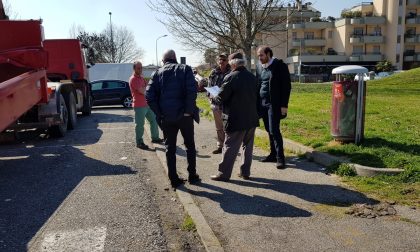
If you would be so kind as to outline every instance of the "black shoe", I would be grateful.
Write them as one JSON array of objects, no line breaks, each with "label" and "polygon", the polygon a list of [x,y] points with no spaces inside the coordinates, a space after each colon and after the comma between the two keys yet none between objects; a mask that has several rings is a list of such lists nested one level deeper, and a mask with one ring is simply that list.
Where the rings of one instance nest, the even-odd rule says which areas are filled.
[{"label": "black shoe", "polygon": [[159,138],[157,139],[153,139],[151,142],[153,143],[160,144],[164,142],[164,140]]},{"label": "black shoe", "polygon": [[146,144],[142,143],[138,144],[137,143],[137,148],[139,148],[143,150],[149,150],[149,148]]},{"label": "black shoe", "polygon": [[225,178],[223,177],[219,174],[220,175],[214,175],[210,177],[212,179],[210,180],[219,181],[227,182],[231,179],[228,178]]},{"label": "black shoe", "polygon": [[238,176],[239,177],[245,180],[250,180],[250,176],[246,176],[239,173]]},{"label": "black shoe", "polygon": [[278,161],[276,164],[276,168],[279,169],[285,169],[286,167],[285,161]]},{"label": "black shoe", "polygon": [[195,175],[189,176],[188,181],[190,184],[195,184],[201,182],[201,180],[198,174],[193,174]]},{"label": "black shoe", "polygon": [[276,162],[277,160],[275,156],[269,155],[268,156],[261,160],[261,162],[265,162],[263,163],[270,162]]},{"label": "black shoe", "polygon": [[176,179],[175,181],[171,181],[171,185],[173,189],[174,187],[174,189],[184,184],[185,182],[185,180],[180,178]]},{"label": "black shoe", "polygon": [[218,148],[211,153],[215,154],[221,154],[222,152],[222,148]]}]

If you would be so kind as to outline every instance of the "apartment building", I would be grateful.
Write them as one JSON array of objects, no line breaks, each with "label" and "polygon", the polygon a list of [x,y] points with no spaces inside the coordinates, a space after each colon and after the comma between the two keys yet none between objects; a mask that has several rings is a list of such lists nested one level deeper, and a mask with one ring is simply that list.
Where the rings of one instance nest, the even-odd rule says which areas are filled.
[{"label": "apartment building", "polygon": [[420,67],[420,0],[374,0],[370,2],[364,2],[347,10],[345,16],[336,19],[330,18],[321,18],[321,12],[298,0],[295,5],[282,8],[279,14],[288,17],[283,32],[261,34],[257,39],[258,44],[267,44],[273,47],[276,57],[281,58],[289,65],[290,72],[295,75],[319,75],[323,80],[328,79],[332,68],[337,66],[350,64],[361,65],[373,70],[378,61],[389,60],[397,70]]}]

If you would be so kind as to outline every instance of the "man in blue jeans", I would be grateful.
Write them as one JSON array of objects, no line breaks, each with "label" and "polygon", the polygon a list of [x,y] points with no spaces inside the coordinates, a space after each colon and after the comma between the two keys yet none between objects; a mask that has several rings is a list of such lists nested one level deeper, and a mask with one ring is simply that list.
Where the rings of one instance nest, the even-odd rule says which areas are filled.
[{"label": "man in blue jeans", "polygon": [[186,148],[188,165],[187,169],[189,173],[188,179],[190,183],[198,183],[200,179],[196,172],[196,153],[194,137],[194,120],[199,121],[198,109],[196,105],[197,89],[195,80],[192,69],[188,65],[178,64],[174,50],[169,50],[164,53],[163,60],[164,65],[156,71],[153,74],[146,91],[146,99],[149,105],[156,115],[157,121],[163,131],[165,137],[166,153],[166,157],[169,179],[173,188],[176,188],[184,183],[184,180],[179,177],[176,170],[176,144],[179,130],[184,139],[184,143]]},{"label": "man in blue jeans", "polygon": [[142,65],[139,61],[133,62],[133,75],[130,77],[129,82],[130,89],[133,99],[132,105],[134,109],[135,113],[135,121],[136,143],[137,147],[144,150],[148,150],[150,148],[143,141],[144,128],[145,118],[149,121],[150,125],[151,135],[153,143],[160,143],[164,140],[159,139],[159,132],[158,127],[155,116],[152,110],[148,106],[144,96],[146,88],[146,83],[142,75]]},{"label": "man in blue jeans", "polygon": [[269,133],[270,147],[270,154],[261,161],[264,162],[276,162],[276,166],[278,169],[282,169],[286,168],[282,137],[280,129],[280,120],[287,116],[289,99],[291,90],[291,83],[290,74],[287,65],[281,60],[274,58],[272,50],[267,46],[262,46],[258,48],[257,52],[261,66],[257,71],[257,76],[260,88],[260,96],[261,104],[260,111],[264,122],[265,130]]}]

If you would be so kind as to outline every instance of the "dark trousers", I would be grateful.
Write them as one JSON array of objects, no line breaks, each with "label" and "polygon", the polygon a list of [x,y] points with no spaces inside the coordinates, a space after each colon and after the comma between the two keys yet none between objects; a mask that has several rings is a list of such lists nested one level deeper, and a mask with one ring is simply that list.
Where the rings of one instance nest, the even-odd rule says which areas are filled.
[{"label": "dark trousers", "polygon": [[240,169],[241,175],[250,176],[250,170],[252,162],[253,147],[254,143],[255,128],[252,128],[248,130],[229,132],[225,132],[225,139],[224,143],[222,156],[222,160],[219,165],[219,172],[222,177],[228,179],[231,177],[232,172],[235,161],[239,150],[241,149],[241,164]]},{"label": "dark trousers", "polygon": [[284,162],[284,155],[283,142],[282,135],[280,129],[280,120],[281,112],[280,108],[274,110],[272,106],[263,107],[263,119],[265,128],[269,135],[270,145],[270,156],[275,156],[279,162]]},{"label": "dark trousers", "polygon": [[184,139],[184,144],[186,147],[188,165],[187,169],[190,176],[196,174],[196,153],[194,137],[194,127],[193,118],[190,116],[184,116],[179,120],[175,122],[167,122],[163,121],[162,124],[163,133],[165,137],[166,153],[166,158],[168,170],[168,175],[171,182],[175,181],[179,178],[176,169],[176,147],[178,131],[180,131]]}]

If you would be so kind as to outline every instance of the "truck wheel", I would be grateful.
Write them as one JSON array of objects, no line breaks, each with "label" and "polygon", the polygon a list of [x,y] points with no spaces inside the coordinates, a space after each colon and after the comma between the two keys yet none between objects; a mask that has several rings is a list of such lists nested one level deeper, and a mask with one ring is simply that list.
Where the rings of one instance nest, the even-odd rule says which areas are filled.
[{"label": "truck wheel", "polygon": [[49,132],[51,136],[56,137],[63,137],[67,131],[68,119],[68,112],[66,104],[63,96],[61,94],[60,97],[60,112],[63,119],[63,121],[61,124],[52,126],[49,128]]},{"label": "truck wheel", "polygon": [[93,100],[92,102],[92,97],[90,94],[89,96],[86,100],[85,98],[84,104],[82,108],[82,115],[87,116],[91,115],[91,111]]},{"label": "truck wheel", "polygon": [[132,106],[132,97],[130,96],[128,96],[123,99],[123,103],[122,103],[125,108],[131,108]]},{"label": "truck wheel", "polygon": [[76,127],[77,123],[77,113],[76,100],[73,92],[69,92],[64,94],[64,98],[66,102],[68,113],[68,129],[72,130],[73,129]]}]

